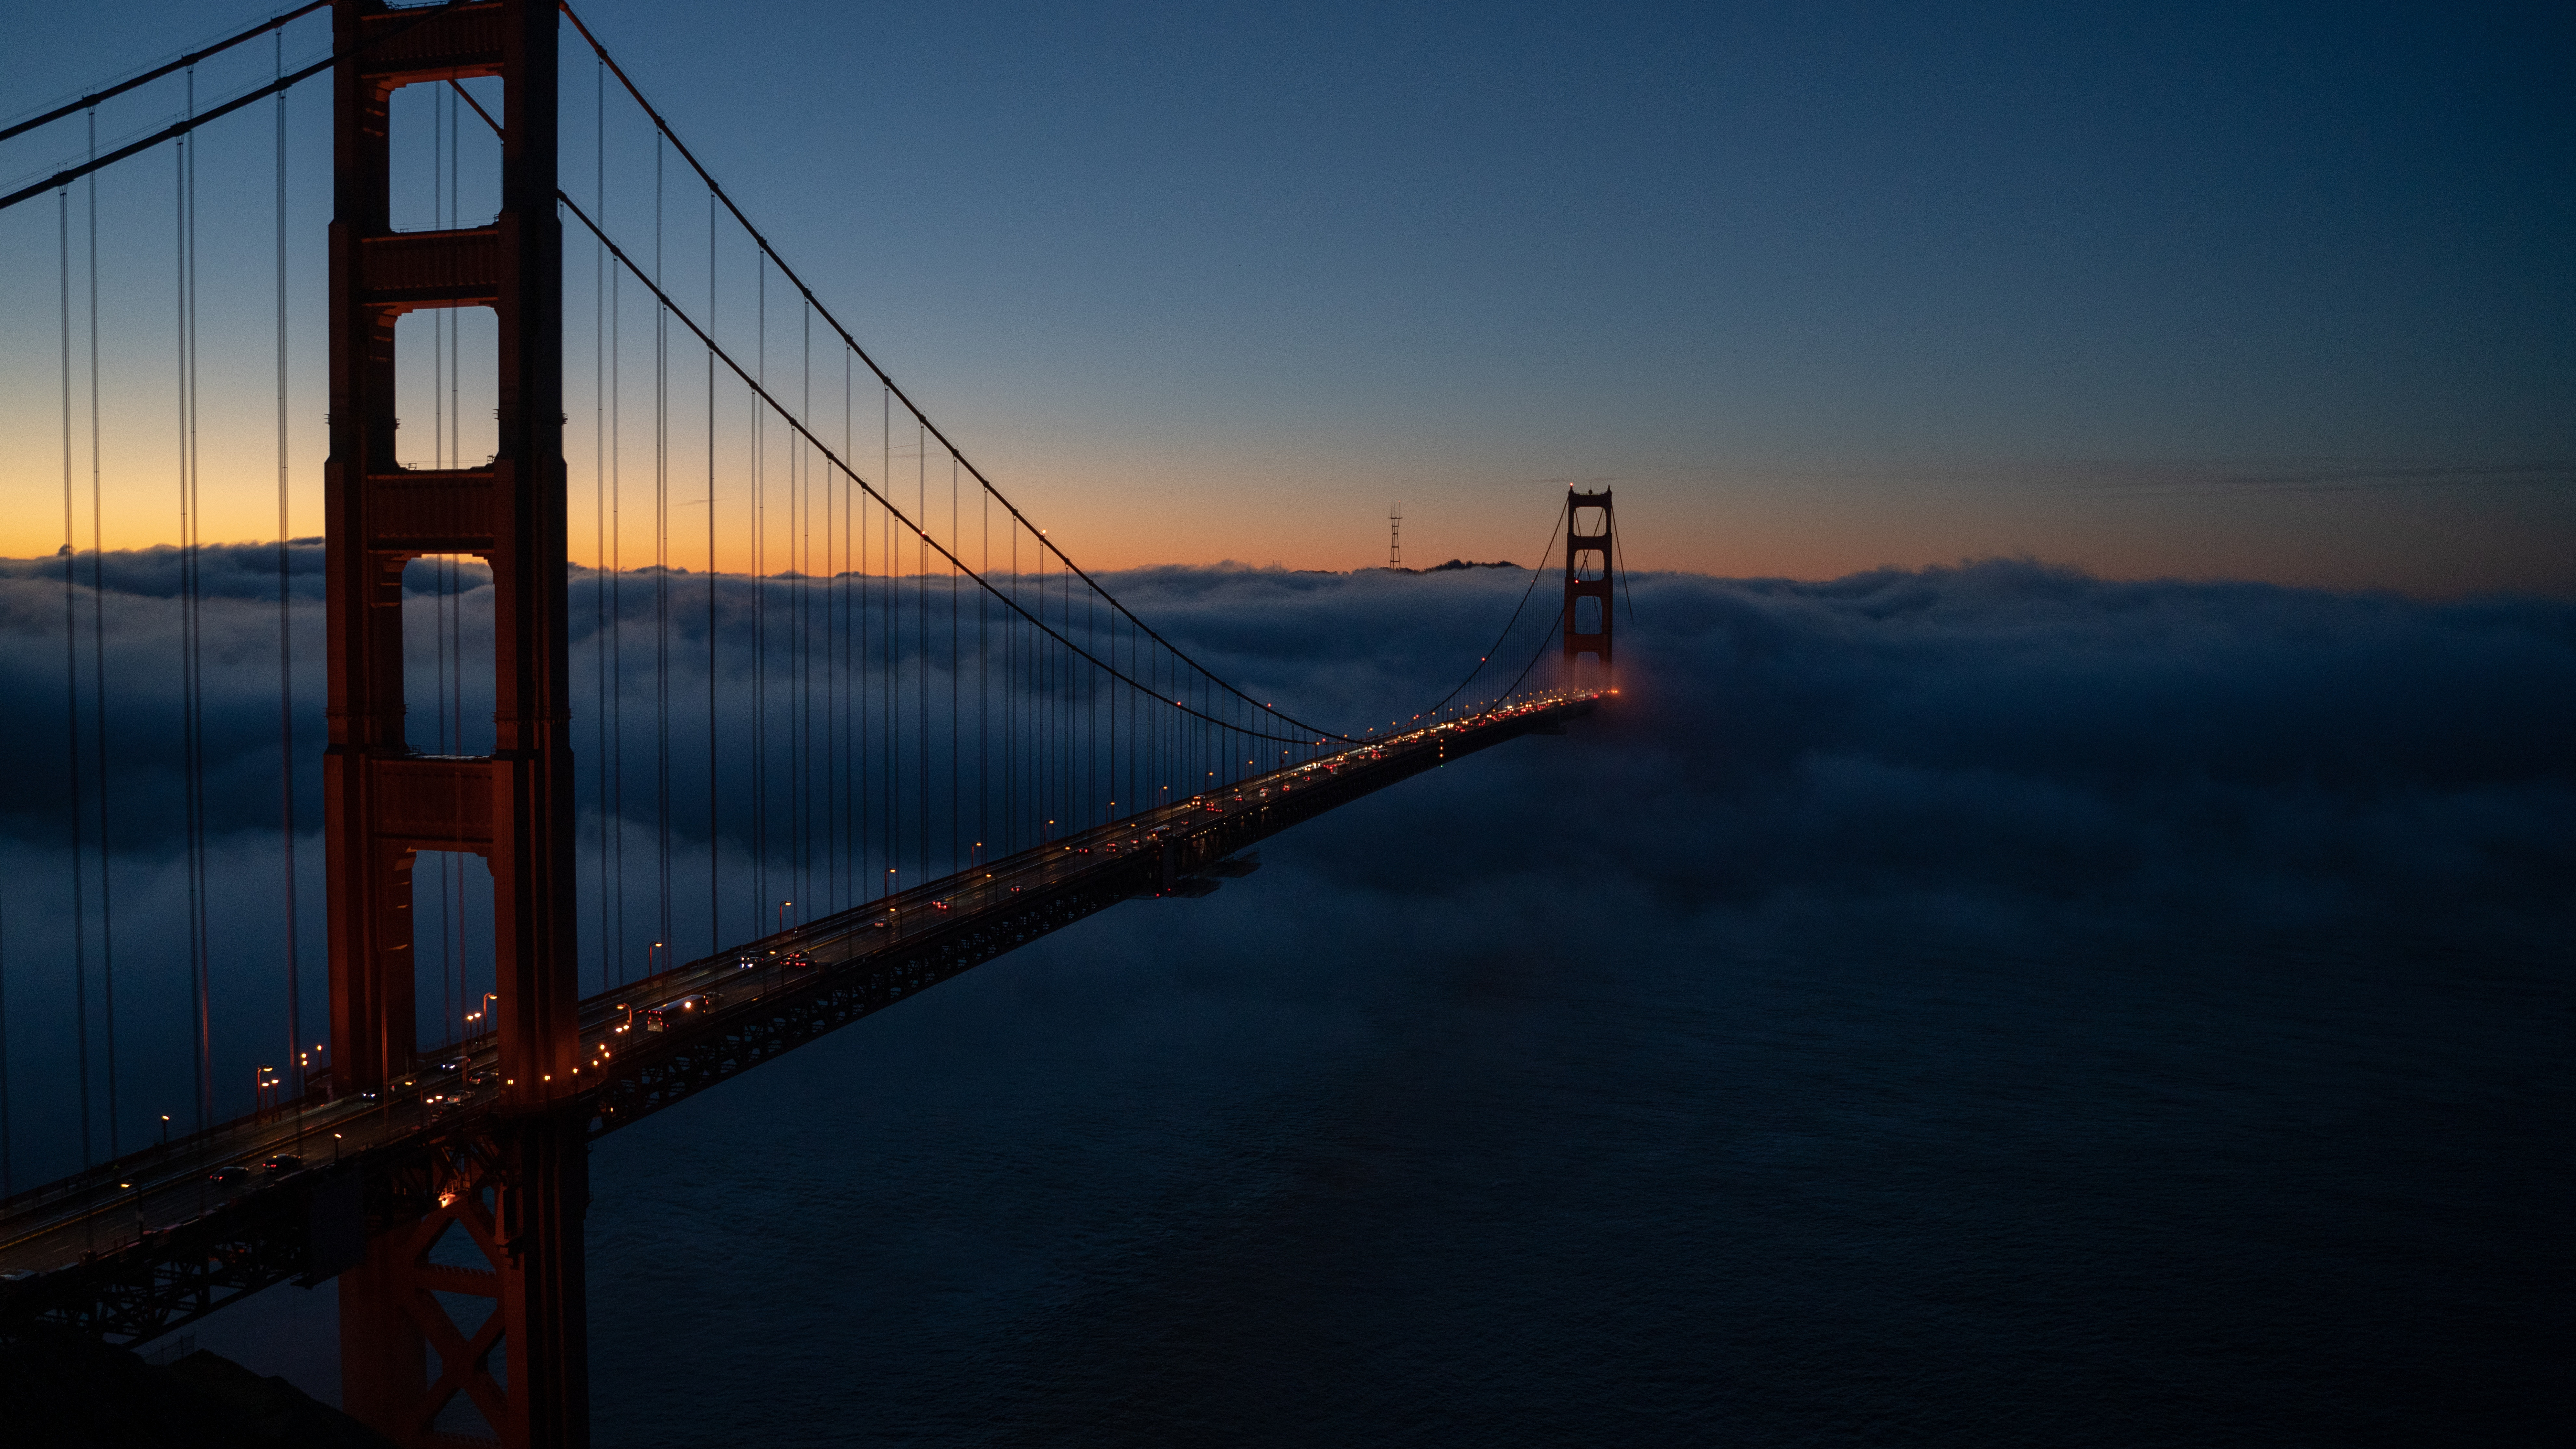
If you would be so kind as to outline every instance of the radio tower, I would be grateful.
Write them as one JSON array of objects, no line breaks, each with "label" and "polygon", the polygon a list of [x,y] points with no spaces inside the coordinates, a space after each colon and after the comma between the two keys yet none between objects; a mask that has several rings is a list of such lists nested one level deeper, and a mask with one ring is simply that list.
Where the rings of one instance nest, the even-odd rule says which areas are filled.
[{"label": "radio tower", "polygon": [[1401,520],[1400,503],[1391,503],[1389,516],[1390,524],[1390,542],[1389,569],[1401,568],[1400,530]]}]

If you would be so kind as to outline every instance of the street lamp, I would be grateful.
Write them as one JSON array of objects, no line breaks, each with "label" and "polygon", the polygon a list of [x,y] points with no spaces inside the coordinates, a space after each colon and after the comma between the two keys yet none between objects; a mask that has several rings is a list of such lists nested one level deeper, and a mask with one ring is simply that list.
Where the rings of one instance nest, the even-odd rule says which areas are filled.
[{"label": "street lamp", "polygon": [[481,994],[477,1010],[466,1015],[464,1019],[467,1023],[478,1022],[484,1019],[488,1012],[490,1003],[497,999],[497,992],[486,992]]},{"label": "street lamp", "polygon": [[160,1145],[165,1151],[168,1145],[168,1135],[171,1118],[170,1114],[160,1114],[161,1130]]},{"label": "street lamp", "polygon": [[663,948],[665,943],[657,941],[648,946],[648,966],[647,973],[648,977],[656,973],[655,961],[657,952]]},{"label": "street lamp", "polygon": [[792,900],[782,900],[777,907],[778,925],[778,930],[782,935],[786,929],[784,925],[784,911],[793,904]]}]

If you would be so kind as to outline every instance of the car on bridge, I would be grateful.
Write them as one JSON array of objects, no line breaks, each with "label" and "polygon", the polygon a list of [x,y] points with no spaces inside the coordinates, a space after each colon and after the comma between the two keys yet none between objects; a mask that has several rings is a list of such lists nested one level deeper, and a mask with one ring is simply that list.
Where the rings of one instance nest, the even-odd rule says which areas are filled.
[{"label": "car on bridge", "polygon": [[788,953],[780,959],[780,964],[791,969],[808,969],[815,965],[808,953],[802,950],[796,950]]},{"label": "car on bridge", "polygon": [[684,1024],[696,1014],[713,1011],[718,1001],[713,993],[701,992],[681,996],[649,1008],[643,1014],[644,1029],[649,1032],[665,1032]]},{"label": "car on bridge", "polygon": [[220,1185],[228,1185],[245,1179],[250,1176],[251,1170],[248,1166],[237,1164],[226,1164],[215,1168],[207,1173],[207,1180]]}]

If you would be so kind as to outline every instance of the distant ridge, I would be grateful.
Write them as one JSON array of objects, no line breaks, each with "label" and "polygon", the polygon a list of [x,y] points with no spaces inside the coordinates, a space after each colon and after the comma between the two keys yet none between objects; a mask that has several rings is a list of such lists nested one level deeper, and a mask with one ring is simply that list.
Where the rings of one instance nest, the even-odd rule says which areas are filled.
[{"label": "distant ridge", "polygon": [[1469,569],[1517,569],[1518,565],[1507,561],[1467,561],[1454,558],[1446,562],[1417,570],[1400,566],[1385,566],[1360,572],[1379,571],[1418,575]]}]

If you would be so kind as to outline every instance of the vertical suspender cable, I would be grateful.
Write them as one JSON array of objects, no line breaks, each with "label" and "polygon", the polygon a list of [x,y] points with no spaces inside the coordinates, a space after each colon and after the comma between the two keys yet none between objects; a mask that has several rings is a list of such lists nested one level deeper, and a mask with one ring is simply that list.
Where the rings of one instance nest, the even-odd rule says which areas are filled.
[{"label": "vertical suspender cable", "polygon": [[[596,676],[594,777],[597,783],[598,855],[600,898],[597,937],[601,954],[600,986],[605,991],[611,984],[608,874],[609,788],[608,713],[609,668],[607,594],[610,582],[607,536],[606,336],[607,272],[604,242],[594,235],[594,484],[595,544],[593,582],[594,623],[593,648]],[[605,63],[595,62],[594,206],[604,218],[604,99]]]},{"label": "vertical suspender cable", "polygon": [[[1075,778],[1078,790],[1075,813],[1068,820],[1069,827],[1080,830],[1096,822],[1098,797],[1094,772],[1097,738],[1093,666],[1086,661],[1077,664],[1067,661],[1080,671],[1076,674],[1080,713],[1068,738],[1070,747],[1078,752],[1079,771]],[[1086,587],[1083,597],[1085,612],[1084,624],[1086,652],[1091,652],[1093,619],[1092,594]],[[1068,627],[1070,631],[1071,583],[1068,579]]]},{"label": "vertical suspender cable", "polygon": [[[286,1063],[293,1098],[301,1102],[305,1083],[298,1048],[303,1037],[300,1022],[300,966],[295,825],[296,813],[291,600],[288,327],[287,295],[286,96],[280,91],[275,106],[276,341],[277,378],[278,605],[282,868],[284,887],[287,1048]],[[273,36],[275,72],[282,77],[282,31]]]},{"label": "vertical suspender cable", "polygon": [[6,986],[5,891],[0,891],[0,1201],[14,1196],[14,1145],[12,1129]]},{"label": "vertical suspender cable", "polygon": [[[765,917],[770,886],[768,881],[767,680],[766,605],[767,601],[765,452],[766,420],[756,396],[748,400],[750,493],[749,508],[753,610],[752,855],[754,925]],[[765,385],[765,260],[756,256],[755,323],[757,377]]]},{"label": "vertical suspender cable", "polygon": [[[874,595],[875,556],[871,539],[873,501],[863,492],[851,493],[848,473],[843,474],[848,516],[855,520],[855,545],[849,559],[854,570],[850,633],[853,728],[847,744],[853,753],[849,773],[852,888],[851,905],[868,899],[882,877],[876,864],[876,839],[873,813],[878,795],[875,748],[876,666]],[[845,360],[852,391],[851,447],[855,448],[855,372]]]},{"label": "vertical suspender cable", "polygon": [[[612,271],[609,280],[608,370],[608,427],[610,503],[608,581],[610,591],[608,655],[604,688],[609,689],[610,735],[604,762],[608,771],[609,818],[614,821],[612,860],[603,860],[603,951],[613,946],[614,984],[624,985],[626,967],[623,848],[627,832],[623,812],[623,773],[622,535],[622,269]],[[615,890],[610,892],[605,877],[614,875]]]},{"label": "vertical suspender cable", "polygon": [[[852,734],[850,715],[853,711],[852,645],[853,621],[850,608],[850,578],[855,561],[851,552],[852,530],[850,485],[846,474],[838,474],[833,481],[840,501],[841,567],[834,577],[840,612],[838,664],[840,684],[839,704],[834,716],[839,726],[837,764],[838,842],[840,869],[835,896],[836,910],[856,905],[851,809],[853,782],[850,771]],[[852,456],[854,370],[847,350],[843,348],[844,376],[844,458]]]},{"label": "vertical suspender cable", "polygon": [[[895,751],[893,734],[899,673],[895,651],[893,521],[890,508],[880,527],[881,571],[883,594],[879,617],[881,666],[884,677],[880,703],[885,715],[879,746],[881,762],[878,791],[885,815],[883,842],[884,874],[875,878],[889,896],[899,868],[895,861],[897,784],[894,769]],[[890,391],[881,386],[881,477],[891,490]]]},{"label": "vertical suspender cable", "polygon": [[[931,797],[930,658],[930,605],[927,532],[916,532],[916,641],[919,684],[918,711],[918,869],[925,883],[931,870]],[[926,431],[916,427],[916,519],[926,519]]]},{"label": "vertical suspender cable", "polygon": [[[811,699],[810,678],[811,476],[809,444],[800,437],[793,439],[790,477],[791,513],[796,525],[790,547],[796,576],[791,595],[793,682],[793,791],[790,817],[794,843],[793,878],[797,901],[809,903],[812,895],[811,806],[813,776],[811,768]],[[800,376],[802,414],[811,417],[811,308],[801,309]]]},{"label": "vertical suspender cable", "polygon": [[[980,589],[976,595],[978,603],[978,776],[979,790],[976,846],[980,851],[991,838],[990,800],[989,593]],[[980,570],[988,577],[991,570],[990,527],[990,498],[979,493],[981,532]]]},{"label": "vertical suspender cable", "polygon": [[[957,843],[963,838],[958,792],[958,672],[958,617],[958,566],[948,564],[948,870],[953,874],[967,867]],[[958,456],[948,453],[948,542],[954,550],[964,539],[958,539]]]},{"label": "vertical suspender cable", "polygon": [[[655,435],[655,563],[656,797],[658,840],[657,943],[671,941],[671,831],[669,669],[669,440],[668,305],[656,308]],[[655,192],[655,290],[663,291],[663,208],[661,143],[657,136]]]},{"label": "vertical suspender cable", "polygon": [[[444,388],[451,309],[436,309],[430,315],[433,346],[430,393],[432,404],[432,467],[443,466],[446,435],[446,394]],[[430,176],[432,187],[430,229],[438,230],[444,224],[443,190],[446,178],[444,159],[447,132],[443,122],[449,100],[445,90],[433,88],[430,94],[433,110],[429,129],[432,145]]]},{"label": "vertical suspender cable", "polygon": [[[445,561],[450,597],[447,615],[450,638],[446,657],[453,676],[448,699],[451,746],[460,755],[466,749],[462,730],[463,664],[464,556],[449,555]],[[455,1023],[448,1038],[454,1041],[462,1030],[466,997],[473,989],[467,980],[466,862],[452,851],[443,862],[453,867],[453,921],[448,930],[455,961],[454,998],[447,1007]],[[451,308],[439,311],[448,327],[448,466],[463,469],[461,389],[463,311]],[[461,227],[461,121],[466,94],[455,84],[435,92],[447,102],[447,228]],[[442,868],[443,883],[450,872]]]},{"label": "vertical suspender cable", "polygon": [[[449,633],[446,661],[452,675],[445,697],[450,714],[446,734],[455,753],[464,754],[465,745],[462,728],[464,655],[462,627],[466,588],[464,556],[449,555],[445,561],[450,599],[446,616]],[[454,950],[456,999],[449,1006],[461,1030],[465,999],[471,990],[467,980],[469,938],[466,929],[466,861],[459,853],[449,852],[447,858],[454,870],[453,920],[448,934]],[[456,450],[461,444],[461,437],[451,436],[451,459],[461,466]],[[451,367],[456,366],[456,354],[451,350]],[[456,373],[451,372],[451,387]]]},{"label": "vertical suspender cable", "polygon": [[[185,615],[187,792],[189,799],[189,923],[195,983],[199,1126],[213,1122],[214,1104],[211,1052],[211,966],[207,924],[207,811],[204,757],[201,542],[202,516],[197,441],[197,345],[195,215],[196,144],[193,137],[184,139],[181,151],[181,373],[182,379],[183,595]],[[189,73],[189,111],[193,115],[193,68]]]},{"label": "vertical suspender cable", "polygon": [[[1630,582],[1630,571],[1624,560],[1624,535],[1620,533],[1615,524],[1615,518],[1604,518],[1610,527],[1622,594],[1626,598],[1630,612],[1629,626],[1633,629],[1636,622],[1632,588]],[[1615,686],[1615,666],[1607,682]]]},{"label": "vertical suspender cable", "polygon": [[[102,976],[102,1009],[110,1157],[118,1155],[119,1085],[114,976],[114,918],[110,835],[108,734],[104,680],[104,583],[103,488],[96,172],[87,177],[87,309],[91,460],[92,550],[91,561],[93,728]],[[95,108],[88,113],[89,151],[95,155]]]},{"label": "vertical suspender cable", "polygon": [[[450,851],[442,856],[442,889],[453,880],[453,895],[441,898],[442,913],[452,904],[453,914],[443,927],[449,944],[454,996],[443,1008],[451,1023],[448,1040],[454,1041],[462,1030],[465,996],[471,989],[466,978],[466,865],[460,855]],[[462,616],[464,607],[464,557],[450,554],[443,561],[447,599],[446,621],[449,633],[444,659],[452,673],[451,687],[445,695],[449,712],[447,734],[453,751],[461,755],[465,748],[462,730],[463,672]],[[446,308],[436,314],[447,328],[447,467],[463,468],[461,390],[462,350],[462,309]],[[446,228],[453,230],[461,224],[461,121],[464,93],[455,85],[432,92],[446,102]]]},{"label": "vertical suspender cable", "polygon": [[[795,840],[795,898],[812,910],[812,801],[813,797],[811,668],[812,664],[811,617],[812,533],[811,460],[809,444],[800,437],[792,441],[791,498],[796,525],[793,544],[796,578],[793,586],[795,719],[794,792],[790,808]],[[801,408],[805,416],[811,417],[811,307],[801,310],[800,364]]]},{"label": "vertical suspender cable", "polygon": [[[706,584],[708,777],[707,782],[710,913],[710,953],[720,949],[722,940],[720,811],[718,781],[717,608],[717,557],[718,523],[716,505],[717,453],[716,359],[712,347],[707,354],[706,418],[707,430],[707,490],[706,505],[707,551]],[[717,212],[710,196],[708,271],[709,290],[708,325],[711,331],[716,325],[717,287]]]},{"label": "vertical suspender cable", "polygon": [[60,256],[64,511],[64,542],[60,551],[64,564],[67,777],[70,795],[73,934],[76,1022],[76,1067],[79,1083],[82,1165],[85,1170],[94,1162],[89,1086],[86,939],[80,745],[78,709],[76,555],[74,533],[71,398],[70,289],[68,230],[68,186],[58,194],[58,235]]},{"label": "vertical suspender cable", "polygon": [[[800,522],[799,542],[800,688],[803,698],[798,715],[803,736],[799,765],[805,782],[798,799],[800,815],[799,920],[818,915],[823,897],[816,894],[818,867],[827,870],[823,829],[830,798],[823,774],[828,749],[817,741],[817,688],[816,671],[824,664],[827,640],[818,645],[814,547],[817,502],[812,442],[800,438],[797,445]],[[803,320],[802,371],[807,416],[811,417],[812,383],[810,310]],[[826,571],[830,552],[827,513],[823,535]],[[828,488],[821,503],[828,510]]]},{"label": "vertical suspender cable", "polygon": [[[453,557],[443,556],[431,559],[434,690],[433,707],[435,750],[440,755],[462,752],[449,733],[451,650],[450,614],[454,607]],[[456,1028],[456,1003],[461,986],[457,955],[459,933],[451,921],[450,906],[461,886],[453,852],[441,851],[439,855],[438,895],[440,996],[441,1041],[454,1039]]]},{"label": "vertical suspender cable", "polygon": [[[1014,852],[1016,820],[1015,749],[1015,700],[1016,690],[1013,613],[1002,613],[999,645],[987,645],[996,656],[991,667],[1000,676],[1000,701],[992,725],[999,742],[994,749],[994,773],[998,782],[998,809],[984,827],[986,843],[995,856]],[[1000,575],[1015,594],[1016,590],[1016,524],[1005,517],[1004,554],[1009,561]],[[988,520],[986,550],[990,553]]]}]

